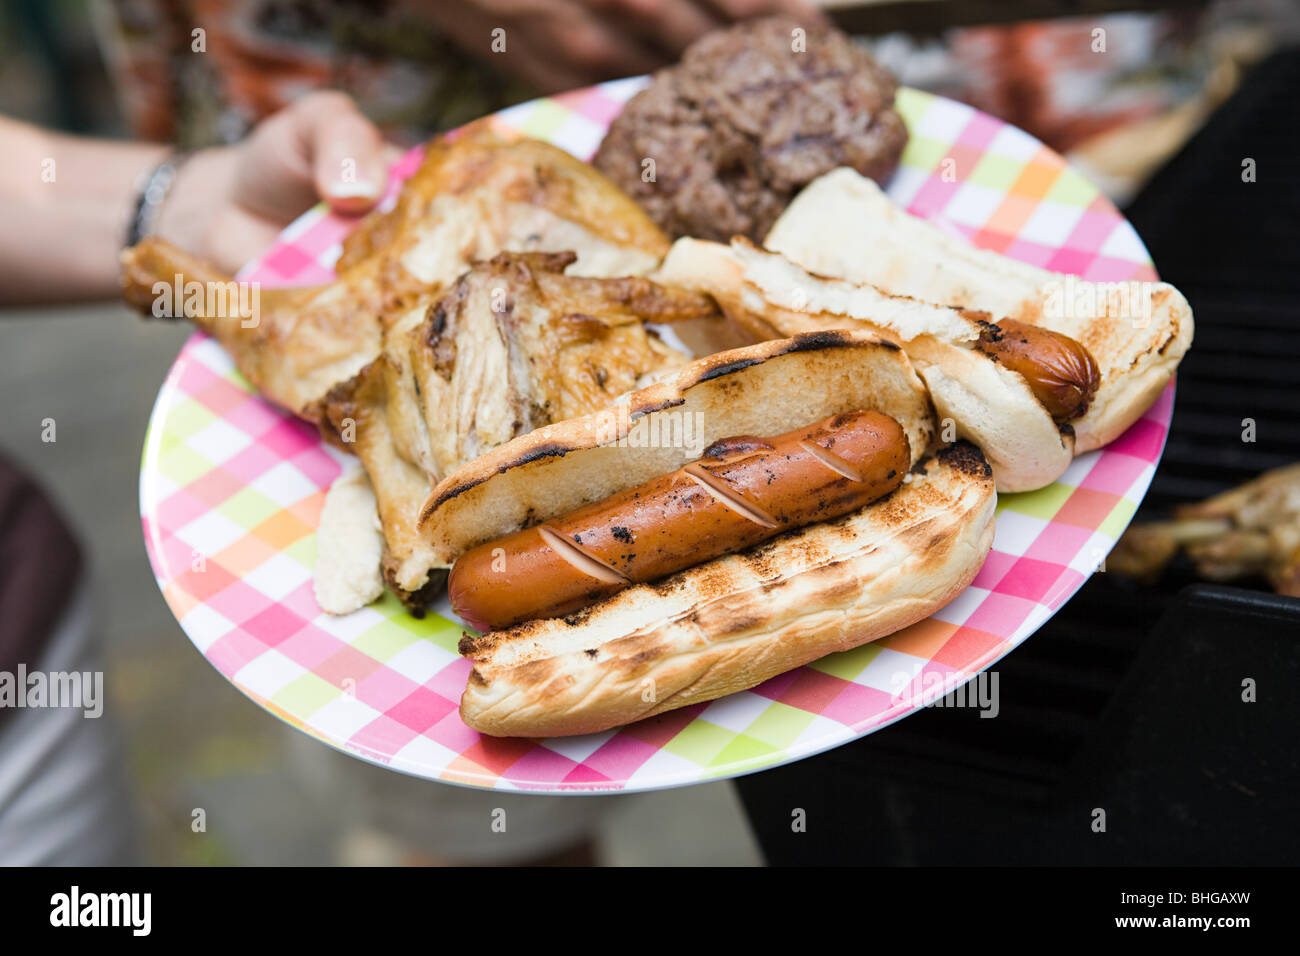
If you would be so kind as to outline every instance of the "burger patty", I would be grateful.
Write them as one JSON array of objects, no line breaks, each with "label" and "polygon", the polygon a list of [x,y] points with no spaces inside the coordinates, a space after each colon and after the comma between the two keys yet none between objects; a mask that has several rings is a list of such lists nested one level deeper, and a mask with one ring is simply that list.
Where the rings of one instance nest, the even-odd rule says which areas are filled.
[{"label": "burger patty", "polygon": [[893,108],[896,80],[844,34],[831,28],[801,29],[796,21],[780,17],[749,22],[704,36],[689,48],[678,65],[659,71],[650,86],[633,97],[608,130],[593,164],[636,200],[668,234],[725,241],[740,233],[759,243],[800,187],[832,168],[846,165],[881,183],[893,173],[907,139],[907,128]]}]

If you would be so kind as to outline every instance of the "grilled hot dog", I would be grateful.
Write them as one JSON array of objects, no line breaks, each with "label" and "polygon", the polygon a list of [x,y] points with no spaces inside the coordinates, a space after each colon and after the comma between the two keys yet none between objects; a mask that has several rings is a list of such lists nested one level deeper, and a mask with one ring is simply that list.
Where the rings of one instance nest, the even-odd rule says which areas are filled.
[{"label": "grilled hot dog", "polygon": [[1100,374],[1092,355],[1081,343],[1065,335],[1015,320],[1003,319],[995,324],[980,320],[981,333],[976,348],[1023,376],[1037,399],[1058,424],[1080,417],[1085,413],[1099,386]]},{"label": "grilled hot dog", "polygon": [[703,457],[679,470],[563,516],[469,550],[454,563],[448,583],[449,598],[457,615],[479,630],[507,627],[523,620],[564,616],[635,583],[649,582],[722,555],[739,551],[787,531],[848,514],[895,490],[902,481],[910,463],[909,441],[896,420],[872,410],[841,414],[770,439],[742,436],[723,439],[706,448]]}]

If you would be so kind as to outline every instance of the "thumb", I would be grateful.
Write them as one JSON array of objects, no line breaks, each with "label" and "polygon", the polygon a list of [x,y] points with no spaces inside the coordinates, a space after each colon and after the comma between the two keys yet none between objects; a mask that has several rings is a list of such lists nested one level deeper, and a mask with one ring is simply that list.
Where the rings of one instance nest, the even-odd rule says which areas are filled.
[{"label": "thumb", "polygon": [[356,107],[350,98],[342,93],[316,93],[302,101],[301,126],[302,141],[311,165],[313,181],[317,192],[337,213],[358,214],[367,211],[383,196],[388,178],[388,151],[379,131]]}]

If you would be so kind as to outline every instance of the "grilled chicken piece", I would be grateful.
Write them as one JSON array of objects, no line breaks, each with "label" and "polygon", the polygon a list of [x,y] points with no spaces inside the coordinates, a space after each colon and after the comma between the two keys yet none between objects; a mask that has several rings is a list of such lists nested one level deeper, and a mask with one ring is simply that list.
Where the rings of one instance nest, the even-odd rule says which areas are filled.
[{"label": "grilled chicken piece", "polygon": [[669,348],[643,326],[641,320],[661,323],[705,317],[717,311],[711,299],[697,293],[670,289],[640,278],[595,279],[563,274],[574,254],[501,254],[466,274],[429,312],[412,339],[412,362],[435,464],[434,480],[486,451],[546,424],[608,406],[615,397],[636,387],[642,378],[680,365],[685,356]]},{"label": "grilled chicken piece", "polygon": [[638,277],[606,279],[565,275],[575,258],[573,253],[502,253],[468,271],[437,303],[404,315],[386,330],[384,352],[351,380],[333,388],[324,404],[330,440],[359,455],[373,482],[386,541],[384,575],[398,596],[415,608],[426,602],[446,574],[430,558],[416,527],[429,488],[447,472],[512,438],[552,422],[609,407],[619,395],[683,363],[688,357],[664,345],[641,321],[671,322],[716,316],[715,303],[700,294],[667,288]]},{"label": "grilled chicken piece", "polygon": [[[431,302],[471,266],[503,250],[576,251],[575,275],[641,275],[656,267],[669,242],[638,207],[595,170],[557,148],[533,139],[505,139],[481,121],[454,138],[432,143],[418,172],[405,184],[392,211],[368,215],[344,243],[335,282],[312,288],[260,290],[260,310],[255,320],[228,308],[209,309],[210,295],[187,317],[219,339],[249,380],[266,398],[311,421],[321,421],[321,401],[332,386],[349,379],[381,353],[384,329]],[[233,279],[163,241],[151,237],[123,253],[123,284],[126,301],[152,315],[158,283],[187,290],[195,282],[206,290],[238,292]]]},{"label": "grilled chicken piece", "polygon": [[[448,570],[438,569],[419,534],[415,520],[431,485],[428,476],[421,467],[400,455],[391,427],[387,364],[381,356],[348,381],[333,388],[322,407],[330,422],[321,429],[343,448],[356,454],[362,461],[375,495],[384,541],[382,570],[385,581],[408,606],[420,609],[432,601],[443,588]],[[394,392],[394,405],[401,400],[401,392]]]},{"label": "grilled chicken piece", "polygon": [[1204,501],[1178,507],[1172,521],[1138,524],[1129,528],[1107,560],[1107,570],[1147,580],[1155,579],[1181,547],[1193,560],[1200,575],[1210,580],[1224,581],[1255,574],[1265,575],[1278,593],[1300,597],[1300,463],[1269,471],[1245,484]]},{"label": "grilled chicken piece", "polygon": [[370,216],[346,238],[338,265],[340,274],[369,259],[380,258],[385,282],[448,283],[475,262],[487,260],[500,251],[577,251],[573,274],[597,276],[642,275],[657,267],[670,243],[643,211],[599,172],[562,150],[536,139],[503,137],[492,130],[490,121],[478,121],[454,137],[431,143],[421,168],[405,185],[392,211]]},{"label": "grilled chicken piece", "polygon": [[[258,289],[254,314],[245,316],[236,308],[220,305],[238,302],[241,294],[236,280],[213,269],[209,264],[157,238],[147,238],[123,254],[123,287],[125,300],[146,315],[152,315],[159,282],[169,289],[200,289],[205,293],[192,299],[193,308],[181,308],[177,302],[159,318],[188,318],[216,338],[231,355],[240,371],[260,393],[284,408],[310,420],[319,420],[316,404],[332,385],[356,374],[381,348],[381,327],[376,319],[386,295],[376,277],[375,263],[366,263],[351,271],[338,282],[311,288]],[[242,293],[246,302],[251,294],[246,288]]]}]

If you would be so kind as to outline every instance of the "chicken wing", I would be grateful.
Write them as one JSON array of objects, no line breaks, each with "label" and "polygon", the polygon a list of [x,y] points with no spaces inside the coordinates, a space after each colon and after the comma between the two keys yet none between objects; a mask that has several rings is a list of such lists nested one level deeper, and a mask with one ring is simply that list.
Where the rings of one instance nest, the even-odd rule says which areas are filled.
[{"label": "chicken wing", "polygon": [[[126,301],[147,315],[169,318],[186,317],[215,337],[231,355],[240,371],[260,393],[285,409],[311,420],[319,420],[316,404],[334,383],[349,378],[376,356],[381,344],[381,326],[376,320],[386,294],[376,278],[376,263],[364,263],[333,284],[307,288],[257,290],[256,297],[203,261],[157,238],[147,238],[123,254],[123,288]],[[254,304],[251,310],[230,306],[242,297]],[[172,300],[155,314],[161,293]]]}]

